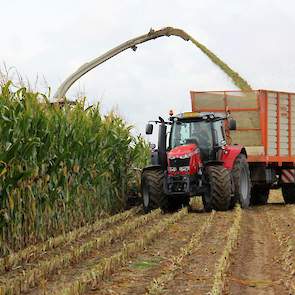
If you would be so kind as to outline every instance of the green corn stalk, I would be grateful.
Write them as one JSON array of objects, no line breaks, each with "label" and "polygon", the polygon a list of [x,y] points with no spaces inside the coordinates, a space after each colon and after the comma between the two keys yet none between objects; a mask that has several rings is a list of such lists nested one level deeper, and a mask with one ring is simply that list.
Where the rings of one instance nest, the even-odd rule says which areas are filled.
[{"label": "green corn stalk", "polygon": [[99,105],[85,111],[85,101],[81,100],[74,106],[65,105],[62,109],[57,105],[52,105],[44,94],[34,93],[23,88],[13,91],[11,81],[0,87],[0,243],[0,257],[23,248],[28,245],[44,241],[59,234],[63,234],[73,229],[95,221],[100,216],[102,212],[113,213],[120,211],[124,206],[126,201],[126,194],[133,184],[136,177],[134,167],[143,167],[147,159],[148,147],[142,138],[133,136],[130,128],[116,113],[111,113],[106,116],[101,115]]}]

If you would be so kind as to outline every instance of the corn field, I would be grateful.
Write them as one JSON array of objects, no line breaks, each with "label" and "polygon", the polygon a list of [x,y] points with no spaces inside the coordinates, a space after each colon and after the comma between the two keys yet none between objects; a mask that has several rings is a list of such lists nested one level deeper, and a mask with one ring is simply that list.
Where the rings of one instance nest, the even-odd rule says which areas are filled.
[{"label": "corn field", "polygon": [[64,233],[88,223],[92,223],[103,214],[117,212],[125,206],[127,192],[135,185],[135,167],[139,168],[146,164],[148,152],[148,146],[142,138],[132,136],[131,129],[121,118],[114,113],[104,116],[100,114],[99,104],[85,111],[85,103],[82,99],[75,106],[51,104],[45,94],[31,92],[24,88],[13,90],[12,83],[8,82],[1,87],[0,100],[0,129],[1,133],[0,144],[0,203],[0,256],[21,249],[30,244],[46,240],[51,237]]},{"label": "corn field", "polygon": [[66,233],[0,258],[0,294],[59,294],[80,295],[94,292],[101,295],[112,294],[240,294],[238,290],[248,291],[250,295],[254,290],[269,294],[271,290],[275,290],[274,294],[294,294],[294,246],[295,236],[290,230],[289,224],[295,219],[294,207],[290,205],[282,206],[278,198],[274,198],[271,204],[242,211],[239,205],[233,211],[201,213],[202,206],[198,199],[192,199],[190,213],[186,207],[173,214],[164,214],[158,209],[143,216],[139,207],[97,220]]}]

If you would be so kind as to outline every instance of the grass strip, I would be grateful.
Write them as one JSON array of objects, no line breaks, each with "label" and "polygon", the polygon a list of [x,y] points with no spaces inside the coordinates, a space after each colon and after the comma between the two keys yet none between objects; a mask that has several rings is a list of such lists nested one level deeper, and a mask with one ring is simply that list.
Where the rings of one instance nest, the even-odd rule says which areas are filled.
[{"label": "grass strip", "polygon": [[237,242],[238,237],[240,230],[242,214],[242,210],[239,204],[235,208],[234,216],[234,220],[232,225],[228,233],[228,238],[222,254],[217,263],[213,280],[213,285],[211,291],[208,293],[211,295],[217,295],[222,294],[222,292],[224,287],[225,279],[224,281],[225,276],[225,272],[227,271],[229,264],[229,258],[231,253]]},{"label": "grass strip", "polygon": [[176,256],[172,257],[171,263],[161,275],[157,278],[153,280],[148,288],[146,295],[151,295],[162,294],[164,290],[165,285],[169,282],[173,280],[177,271],[182,268],[183,259],[188,256],[192,254],[193,250],[195,252],[200,246],[200,240],[205,232],[211,224],[216,211],[213,211],[201,227],[193,234],[191,239],[186,245],[186,246],[180,249],[180,253]]},{"label": "grass strip", "polygon": [[67,295],[71,295],[84,294],[89,287],[94,288],[98,287],[101,280],[108,277],[119,267],[125,264],[128,258],[133,255],[142,250],[147,246],[153,242],[160,234],[164,232],[167,227],[183,218],[187,213],[187,208],[183,208],[183,209],[162,221],[161,221],[151,229],[145,233],[144,233],[142,237],[138,239],[131,243],[124,245],[123,249],[117,253],[110,257],[104,259],[94,267],[87,272],[84,273],[78,278],[68,287],[61,291],[59,289],[55,294]]},{"label": "grass strip", "polygon": [[27,271],[25,271],[20,276],[6,281],[3,286],[0,287],[0,294],[19,294],[27,291],[31,288],[38,285],[42,281],[48,277],[49,275],[54,273],[60,269],[68,267],[73,263],[79,262],[83,257],[87,257],[88,254],[94,250],[111,244],[114,240],[125,237],[129,233],[141,226],[151,221],[161,214],[160,208],[148,214],[142,216],[118,226],[104,234],[83,244],[77,248],[71,249],[69,253],[62,253],[51,258],[51,259],[39,262],[35,267]]}]

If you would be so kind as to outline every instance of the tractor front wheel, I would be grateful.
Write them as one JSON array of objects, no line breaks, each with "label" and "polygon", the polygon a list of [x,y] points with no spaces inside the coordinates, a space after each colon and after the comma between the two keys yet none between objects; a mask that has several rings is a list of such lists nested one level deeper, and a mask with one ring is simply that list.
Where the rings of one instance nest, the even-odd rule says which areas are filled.
[{"label": "tractor front wheel", "polygon": [[239,202],[240,203],[242,208],[246,208],[249,207],[250,203],[251,193],[250,195],[251,189],[251,183],[249,166],[245,155],[241,154],[236,158],[232,172],[233,181],[234,181],[235,200]]},{"label": "tractor front wheel", "polygon": [[227,169],[222,166],[209,166],[206,170],[206,176],[208,184],[207,192],[204,194],[202,199],[203,201],[204,210],[208,212],[213,209],[217,211],[225,211],[230,208],[231,200],[231,178],[230,173]]},{"label": "tractor front wheel", "polygon": [[142,192],[143,208],[145,213],[149,213],[152,209],[160,208],[164,211],[167,211],[168,207],[168,197],[164,193],[163,188],[164,174],[160,169],[154,170],[147,170],[143,171],[141,181]]}]

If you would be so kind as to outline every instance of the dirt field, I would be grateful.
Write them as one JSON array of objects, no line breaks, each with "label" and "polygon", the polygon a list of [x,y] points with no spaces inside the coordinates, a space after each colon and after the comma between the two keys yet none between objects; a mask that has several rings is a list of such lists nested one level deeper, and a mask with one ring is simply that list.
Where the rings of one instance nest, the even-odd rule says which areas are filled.
[{"label": "dirt field", "polygon": [[194,212],[188,213],[185,208],[177,213],[163,215],[157,210],[145,216],[136,208],[75,231],[65,237],[56,238],[41,245],[33,246],[8,257],[0,261],[0,294],[98,294],[102,295],[125,294],[295,294],[295,258],[294,254],[295,240],[295,206],[285,206],[279,193],[272,193],[269,205],[242,210],[238,207],[234,211],[224,212],[203,213],[197,201]]}]

